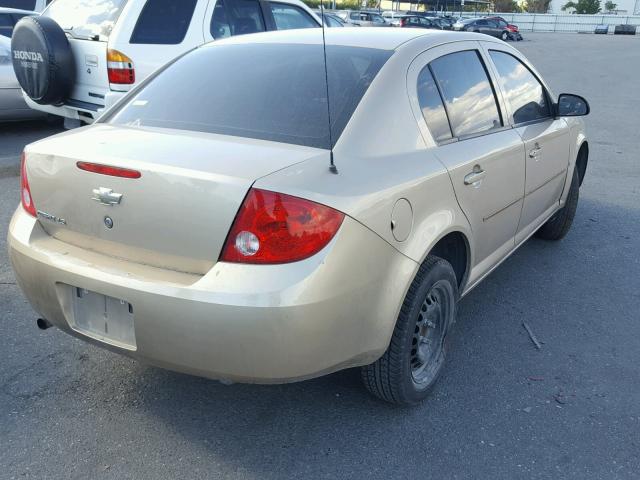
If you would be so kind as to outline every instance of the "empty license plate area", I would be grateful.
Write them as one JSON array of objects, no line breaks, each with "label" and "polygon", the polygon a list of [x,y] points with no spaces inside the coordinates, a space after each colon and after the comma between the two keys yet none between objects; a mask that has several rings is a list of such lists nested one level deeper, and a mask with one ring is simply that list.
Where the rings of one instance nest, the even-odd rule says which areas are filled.
[{"label": "empty license plate area", "polygon": [[74,329],[86,335],[109,344],[132,350],[136,349],[133,306],[124,300],[118,299],[80,288],[72,287]]}]

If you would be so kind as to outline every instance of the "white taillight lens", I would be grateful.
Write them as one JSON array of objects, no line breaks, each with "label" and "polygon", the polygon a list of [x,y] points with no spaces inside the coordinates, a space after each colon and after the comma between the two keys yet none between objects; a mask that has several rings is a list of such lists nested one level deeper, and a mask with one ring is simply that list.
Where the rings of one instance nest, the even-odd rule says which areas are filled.
[{"label": "white taillight lens", "polygon": [[236,237],[235,241],[235,245],[236,249],[241,255],[246,256],[252,256],[256,254],[259,250],[260,244],[259,240],[256,235],[250,232],[245,231],[241,231]]}]

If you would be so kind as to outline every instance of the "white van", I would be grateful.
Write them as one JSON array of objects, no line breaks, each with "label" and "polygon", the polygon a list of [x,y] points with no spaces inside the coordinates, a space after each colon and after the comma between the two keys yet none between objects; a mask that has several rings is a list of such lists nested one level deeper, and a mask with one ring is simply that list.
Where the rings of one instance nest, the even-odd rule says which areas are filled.
[{"label": "white van", "polygon": [[[68,127],[92,123],[104,109],[112,105],[134,86],[171,60],[191,49],[215,39],[263,31],[316,27],[321,25],[319,18],[299,0],[86,0],[54,0],[40,17],[32,17],[33,26],[26,22],[16,26],[12,48],[14,55],[14,67],[28,103],[32,108],[64,117]],[[34,86],[33,69],[37,62],[25,61],[24,55],[40,54],[45,63],[52,59],[58,77],[52,78],[49,68],[41,68],[42,82]],[[32,48],[36,30],[49,37],[42,41],[41,50]],[[65,65],[67,70],[75,71],[75,75],[64,78]],[[44,88],[49,89],[49,94],[42,94]],[[59,29],[65,32],[66,40]]]}]

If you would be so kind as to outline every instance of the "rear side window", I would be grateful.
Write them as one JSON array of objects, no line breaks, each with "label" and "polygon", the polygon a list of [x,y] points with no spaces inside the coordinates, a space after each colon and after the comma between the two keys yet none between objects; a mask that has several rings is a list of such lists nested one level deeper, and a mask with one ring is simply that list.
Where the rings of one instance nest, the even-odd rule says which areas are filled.
[{"label": "rear side window", "polygon": [[490,55],[492,60],[497,69],[502,90],[512,113],[515,124],[530,122],[546,118],[551,115],[548,100],[542,85],[526,66],[510,54],[491,50]]},{"label": "rear side window", "polygon": [[184,40],[194,12],[197,0],[147,0],[139,17],[131,37],[130,43],[135,44],[179,44]]},{"label": "rear side window", "polygon": [[214,39],[227,38],[225,37],[265,31],[265,23],[260,5],[257,0],[217,0],[212,17],[210,28],[210,32]]},{"label": "rear side window", "polygon": [[64,29],[70,32],[75,38],[102,39],[109,36],[127,0],[85,0],[80,2],[76,0],[55,0],[41,15],[51,17]]},{"label": "rear side window", "polygon": [[306,12],[297,6],[279,3],[270,3],[270,7],[272,12],[277,29],[280,30],[310,28],[318,27],[319,26],[313,18]]},{"label": "rear side window", "polygon": [[330,97],[331,139],[336,142],[369,86],[392,52],[387,50],[327,45],[326,50],[328,69],[329,90],[326,84],[322,44],[218,44],[214,42],[182,57],[162,71],[141,90],[105,119],[112,124],[179,129],[267,140],[330,149],[327,89]]},{"label": "rear side window", "polygon": [[502,123],[493,89],[484,66],[476,50],[470,50],[449,54],[432,61],[430,65],[433,74],[444,100],[454,137],[458,137],[482,133],[501,127]]},{"label": "rear side window", "polygon": [[36,0],[0,0],[0,7],[19,9],[26,10],[34,10],[36,5]]},{"label": "rear side window", "polygon": [[11,38],[12,33],[14,25],[13,19],[10,15],[6,14],[0,14],[0,35]]},{"label": "rear side window", "polygon": [[422,114],[433,137],[437,142],[441,142],[451,139],[452,135],[447,116],[440,94],[428,66],[419,73],[417,88],[418,98]]}]

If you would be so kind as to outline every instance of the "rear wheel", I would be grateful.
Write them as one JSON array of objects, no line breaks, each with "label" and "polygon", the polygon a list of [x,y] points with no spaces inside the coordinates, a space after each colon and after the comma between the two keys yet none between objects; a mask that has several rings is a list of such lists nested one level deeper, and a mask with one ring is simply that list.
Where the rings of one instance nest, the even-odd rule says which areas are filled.
[{"label": "rear wheel", "polygon": [[567,199],[564,207],[554,214],[535,234],[538,238],[555,241],[564,238],[570,229],[575,215],[579,198],[579,180],[577,168],[574,168],[571,184]]},{"label": "rear wheel", "polygon": [[426,397],[437,380],[445,361],[448,335],[456,317],[458,292],[456,276],[450,263],[436,256],[429,256],[421,266],[404,300],[388,349],[381,358],[372,364],[362,368],[362,377],[366,388],[374,395],[386,401],[397,404],[408,405],[418,403]]}]

